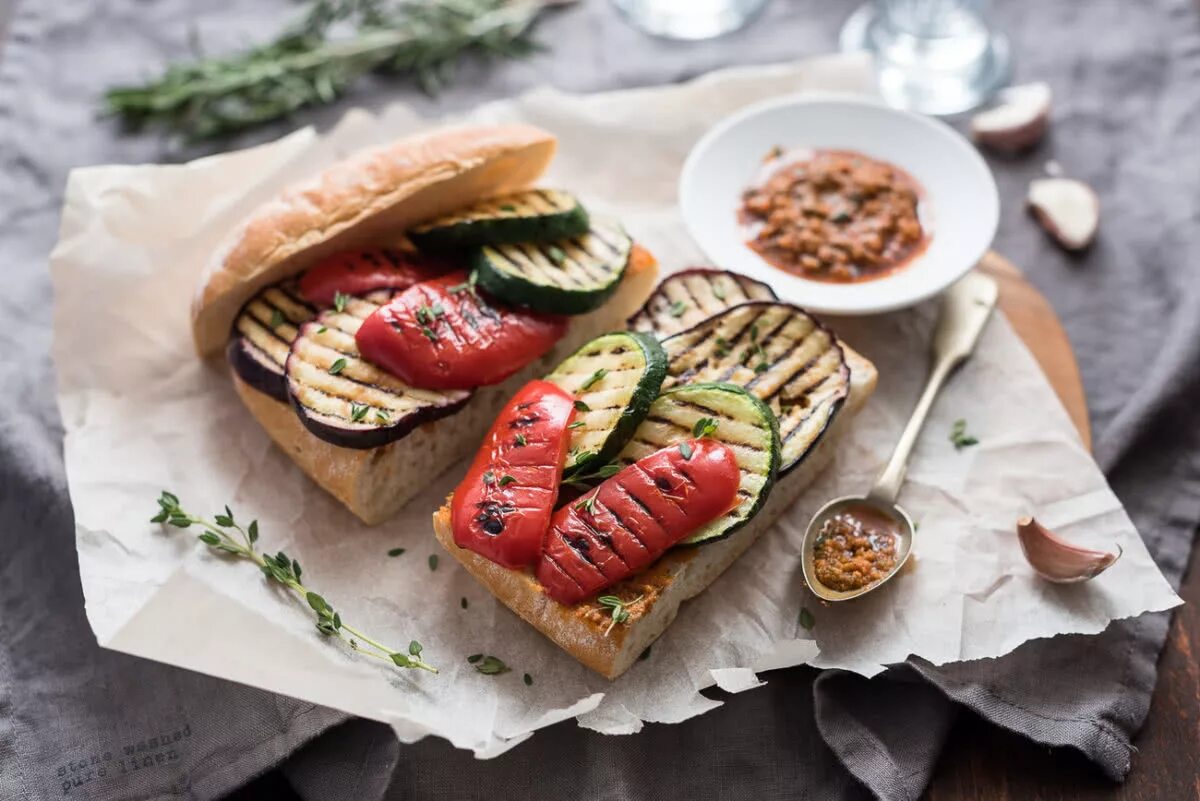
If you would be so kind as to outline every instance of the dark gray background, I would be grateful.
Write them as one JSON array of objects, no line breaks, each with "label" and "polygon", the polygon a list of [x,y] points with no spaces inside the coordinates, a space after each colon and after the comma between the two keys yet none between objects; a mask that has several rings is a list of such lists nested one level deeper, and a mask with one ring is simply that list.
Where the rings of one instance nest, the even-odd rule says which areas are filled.
[{"label": "dark gray background", "polygon": [[[437,740],[400,748],[386,728],[316,707],[96,648],[83,613],[48,350],[51,296],[46,270],[66,174],[72,166],[109,162],[170,161],[198,154],[153,136],[122,137],[110,121],[97,119],[97,94],[107,85],[148,75],[187,52],[187,30],[194,25],[209,51],[241,45],[270,35],[293,7],[283,0],[16,0],[0,0],[0,19],[13,15],[0,58],[0,366],[0,798],[213,798],[278,765],[305,798],[672,798],[915,798],[925,785],[959,704],[1040,742],[1077,748],[1114,780],[1129,770],[1132,737],[1144,719],[1167,620],[1162,614],[1115,625],[1102,635],[1030,643],[1004,659],[944,667],[900,666],[871,681],[841,673],[794,669],[773,674],[767,687],[733,698],[717,711],[678,726],[651,726],[635,737],[602,737],[564,723],[491,762],[479,762]],[[1098,458],[1170,580],[1178,584],[1200,510],[1200,21],[1187,0],[1056,2],[996,2],[995,18],[1015,42],[1019,79],[1048,79],[1057,94],[1052,135],[1031,157],[992,162],[1004,201],[997,249],[1014,260],[1053,301],[1075,345],[1089,396]],[[627,27],[603,0],[589,0],[546,21],[539,33],[548,51],[520,64],[467,68],[458,86],[434,102],[401,85],[372,82],[353,102],[371,106],[404,99],[433,114],[545,82],[579,91],[678,81],[721,66],[792,59],[832,50],[838,26],[853,6],[817,0],[774,0],[756,23],[733,37],[700,45],[657,42]],[[1069,258],[1046,241],[1020,208],[1025,186],[1049,157],[1098,188],[1105,213],[1100,238],[1088,254]],[[274,136],[301,122],[331,123],[344,105],[222,145],[227,148]]]}]

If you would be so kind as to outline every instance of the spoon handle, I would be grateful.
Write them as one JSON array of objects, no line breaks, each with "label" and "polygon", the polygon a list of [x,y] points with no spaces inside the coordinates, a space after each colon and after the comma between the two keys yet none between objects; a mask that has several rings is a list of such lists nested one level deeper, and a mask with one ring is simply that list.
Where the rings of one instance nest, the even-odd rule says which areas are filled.
[{"label": "spoon handle", "polygon": [[972,352],[998,297],[998,288],[994,280],[978,271],[972,271],[949,288],[942,297],[939,318],[933,339],[933,366],[925,386],[888,462],[868,494],[869,498],[890,503],[895,502],[906,473],[908,459],[931,408],[944,383],[954,371]]}]

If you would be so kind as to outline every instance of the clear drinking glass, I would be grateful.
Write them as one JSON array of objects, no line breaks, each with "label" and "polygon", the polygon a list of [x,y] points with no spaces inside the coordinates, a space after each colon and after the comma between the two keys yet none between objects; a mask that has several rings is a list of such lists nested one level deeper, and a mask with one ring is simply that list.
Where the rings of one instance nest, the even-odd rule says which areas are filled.
[{"label": "clear drinking glass", "polygon": [[612,0],[613,4],[637,27],[653,35],[676,39],[696,40],[712,38],[740,29],[756,15],[766,4],[767,0]]},{"label": "clear drinking glass", "polygon": [[868,50],[874,54],[880,91],[889,104],[929,114],[946,115],[967,111],[980,105],[1009,80],[1011,64],[1007,38],[989,28],[984,15],[984,0],[875,0],[857,10],[844,25],[840,39],[842,50]]}]

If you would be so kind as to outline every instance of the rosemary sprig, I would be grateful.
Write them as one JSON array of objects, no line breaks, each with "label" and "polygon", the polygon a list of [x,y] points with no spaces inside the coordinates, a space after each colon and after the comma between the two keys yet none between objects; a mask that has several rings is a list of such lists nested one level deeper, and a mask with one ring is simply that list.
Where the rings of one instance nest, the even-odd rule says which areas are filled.
[{"label": "rosemary sprig", "polygon": [[310,0],[305,16],[274,39],[242,53],[172,65],[158,77],[144,84],[110,88],[103,97],[106,109],[134,129],[153,126],[184,135],[190,141],[222,136],[275,120],[307,107],[329,104],[350,91],[358,79],[371,72],[412,77],[424,91],[433,94],[453,79],[455,66],[466,54],[504,58],[524,57],[536,49],[529,32],[539,13],[546,7],[564,4],[562,0]]},{"label": "rosemary sprig", "polygon": [[302,570],[299,562],[281,551],[274,555],[261,552],[256,547],[259,536],[257,520],[244,527],[235,521],[233,513],[228,506],[211,520],[190,514],[183,509],[178,497],[164,490],[158,499],[159,511],[150,521],[182,528],[196,526],[204,530],[197,538],[215,551],[242,557],[258,565],[268,581],[275,581],[303,598],[316,615],[316,627],[325,636],[336,636],[357,652],[392,663],[398,667],[423,669],[436,674],[439,670],[421,659],[422,645],[415,640],[411,641],[406,652],[391,649],[344,622],[339,614],[324,598],[301,583]]}]

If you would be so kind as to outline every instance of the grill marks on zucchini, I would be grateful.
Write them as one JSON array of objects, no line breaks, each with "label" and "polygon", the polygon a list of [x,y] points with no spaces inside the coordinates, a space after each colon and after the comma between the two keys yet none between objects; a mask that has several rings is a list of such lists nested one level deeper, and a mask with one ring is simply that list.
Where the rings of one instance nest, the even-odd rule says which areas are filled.
[{"label": "grill marks on zucchini", "polygon": [[691,268],[673,274],[663,280],[638,312],[627,321],[632,330],[649,332],[661,339],[685,330],[726,309],[749,301],[776,300],[776,295],[769,285],[740,274],[711,268]]},{"label": "grill marks on zucchini", "polygon": [[546,378],[579,400],[570,439],[566,475],[588,472],[589,467],[606,464],[617,454],[646,414],[661,387],[667,370],[666,356],[660,344],[648,335],[627,332],[616,332],[593,339],[562,363]]},{"label": "grill marks on zucchini", "polygon": [[286,282],[265,288],[244,306],[234,323],[233,334],[227,348],[227,357],[238,376],[248,384],[281,402],[287,402],[287,392],[284,369],[290,346],[297,334],[298,327],[316,316],[316,310],[301,298],[295,282]]},{"label": "grill marks on zucchini", "polygon": [[788,304],[776,302],[755,302],[738,305],[662,342],[670,363],[664,386],[713,381],[729,382],[743,387],[767,403],[778,418],[782,445],[781,473],[798,464],[824,432],[850,392],[850,373],[837,338],[805,312]]},{"label": "grill marks on zucchini", "polygon": [[292,344],[285,368],[289,398],[307,429],[318,437],[341,447],[356,448],[374,448],[400,438],[421,423],[448,415],[465,405],[473,393],[465,390],[430,390],[411,387],[374,365],[360,358],[354,336],[364,320],[391,297],[391,291],[382,291],[360,298],[348,298],[342,312],[330,308],[302,326]]},{"label": "grill marks on zucchini", "polygon": [[522,242],[544,242],[584,235],[588,231],[589,219],[587,212],[574,196],[562,191],[547,189],[534,189],[486,199],[466,208],[425,223],[409,232],[410,240],[421,249],[432,252],[467,249],[475,247]]},{"label": "grill marks on zucchini", "polygon": [[663,392],[651,406],[649,412],[619,456],[618,461],[622,466],[636,461],[656,451],[692,438],[695,425],[702,417],[717,421],[717,427],[711,436],[730,448],[736,457],[739,471],[738,503],[733,509],[705,526],[685,540],[683,544],[696,544],[729,536],[753,516],[765,501],[775,480],[780,460],[781,443],[776,417],[764,403],[742,388],[730,384],[709,383],[678,386]]},{"label": "grill marks on zucchini", "polygon": [[617,287],[627,266],[633,242],[618,224],[608,221],[594,221],[590,230],[581,236],[542,243],[527,242],[483,247],[477,254],[474,262],[478,284],[489,293],[512,304],[547,313],[582,314],[601,306]]}]

